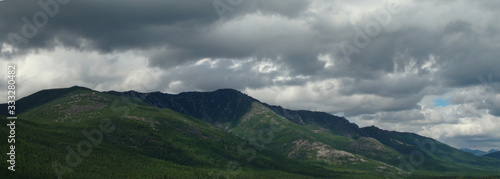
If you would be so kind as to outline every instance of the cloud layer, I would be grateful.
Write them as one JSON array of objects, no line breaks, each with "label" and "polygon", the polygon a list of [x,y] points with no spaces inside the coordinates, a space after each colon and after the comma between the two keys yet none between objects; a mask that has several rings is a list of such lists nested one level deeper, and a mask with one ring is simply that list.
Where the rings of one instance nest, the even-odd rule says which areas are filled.
[{"label": "cloud layer", "polygon": [[[343,115],[361,125],[377,125],[386,129],[415,132],[441,140],[458,147],[483,148],[500,148],[498,132],[500,128],[500,91],[498,79],[500,75],[500,25],[497,21],[500,4],[496,1],[369,1],[293,0],[284,2],[276,0],[258,1],[240,0],[186,1],[170,0],[161,1],[99,0],[76,1],[48,0],[35,1],[18,0],[0,2],[0,63],[4,66],[10,63],[17,63],[20,95],[27,95],[40,89],[81,85],[100,90],[127,90],[176,92],[197,90],[206,91],[222,88],[236,88],[266,102],[296,109],[319,110]],[[449,98],[450,106],[433,106],[433,100]],[[5,90],[5,78],[0,85]]]}]

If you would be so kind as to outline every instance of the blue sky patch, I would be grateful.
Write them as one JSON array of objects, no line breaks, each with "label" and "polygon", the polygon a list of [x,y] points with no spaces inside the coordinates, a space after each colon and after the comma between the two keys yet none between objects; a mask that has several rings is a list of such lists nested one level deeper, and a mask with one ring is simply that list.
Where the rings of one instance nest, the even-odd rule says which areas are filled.
[{"label": "blue sky patch", "polygon": [[447,106],[451,104],[451,103],[448,102],[449,98],[447,99],[437,99],[432,102],[434,102],[434,106]]}]

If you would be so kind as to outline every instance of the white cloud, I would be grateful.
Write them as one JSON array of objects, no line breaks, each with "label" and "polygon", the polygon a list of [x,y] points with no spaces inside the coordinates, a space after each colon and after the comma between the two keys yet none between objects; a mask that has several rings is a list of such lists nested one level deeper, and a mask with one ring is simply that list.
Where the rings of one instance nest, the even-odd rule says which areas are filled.
[{"label": "white cloud", "polygon": [[[127,52],[108,54],[101,54],[94,52],[80,52],[78,51],[59,48],[52,51],[42,51],[18,57],[8,60],[4,59],[0,60],[1,65],[15,64],[17,68],[17,74],[16,78],[17,84],[17,97],[21,98],[28,95],[43,89],[70,87],[76,85],[88,87],[97,90],[128,90],[153,91],[157,86],[157,79],[163,74],[160,70],[153,68],[147,66],[148,62],[146,58],[139,56],[134,52]],[[2,82],[2,85],[6,85],[5,77]],[[6,93],[6,87],[1,90]],[[7,98],[0,100],[5,102]]]}]

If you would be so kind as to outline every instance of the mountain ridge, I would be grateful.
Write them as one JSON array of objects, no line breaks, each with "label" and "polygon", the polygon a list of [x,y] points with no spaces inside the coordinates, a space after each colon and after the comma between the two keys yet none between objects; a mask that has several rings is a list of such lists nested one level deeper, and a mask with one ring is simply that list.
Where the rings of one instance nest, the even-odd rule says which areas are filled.
[{"label": "mountain ridge", "polygon": [[[419,165],[415,167],[427,170],[436,170],[440,171],[453,170],[461,170],[458,168],[467,168],[476,166],[494,168],[488,166],[493,165],[500,167],[498,161],[477,157],[471,154],[464,152],[442,143],[434,139],[407,132],[387,131],[374,126],[360,128],[355,124],[342,117],[335,116],[329,113],[301,110],[291,110],[276,106],[263,103],[239,91],[230,89],[231,92],[239,95],[233,98],[229,98],[229,102],[238,99],[244,102],[246,107],[251,106],[251,102],[258,102],[267,107],[279,115],[295,123],[317,131],[326,131],[331,134],[344,136],[355,140],[364,137],[373,138],[394,150],[407,157],[417,152],[423,152],[429,156],[427,160],[433,165]],[[166,107],[189,115],[200,116],[206,116],[199,119],[213,119],[210,122],[220,127],[225,122],[238,120],[237,116],[230,117],[220,121],[214,121],[214,116],[210,117],[206,117],[208,113],[202,111],[196,115],[196,111],[181,111],[184,109],[193,109],[194,107],[189,105],[200,105],[196,103],[187,104],[184,97],[188,94],[194,99],[203,99],[199,101],[206,101],[206,97],[210,98],[215,93],[217,94],[221,92],[217,90],[210,92],[197,92],[181,93],[176,95],[166,94],[162,96],[169,98],[167,103],[159,104],[149,102],[154,100],[155,96],[147,95],[143,101],[158,107]],[[436,150],[431,152],[423,144],[432,143]],[[228,102],[226,98],[220,101],[216,105],[223,105]],[[384,162],[387,162],[397,165],[397,161],[389,159]],[[243,110],[239,108],[242,115],[249,110],[247,109]],[[183,104],[188,106],[183,107],[169,104]],[[380,160],[382,156],[369,156]],[[352,150],[348,148],[339,147],[343,150]],[[176,100],[182,100],[180,102],[171,103]],[[183,96],[177,98],[175,96]]]},{"label": "mountain ridge", "polygon": [[[330,169],[293,160],[264,149],[259,151],[259,155],[253,156],[252,161],[248,160],[247,150],[241,151],[239,145],[245,142],[237,137],[217,128],[205,121],[164,108],[157,108],[134,98],[122,97],[94,91],[89,89],[76,87],[50,101],[19,114],[15,124],[20,133],[16,135],[16,148],[17,160],[16,172],[0,171],[0,175],[10,178],[120,178],[213,178],[220,176],[232,177],[235,170],[241,178],[251,178],[255,175],[291,178],[316,177],[334,177],[339,175]],[[105,133],[96,132],[95,128],[101,127],[100,121],[109,121],[114,130]],[[40,92],[35,95],[24,98],[22,100],[38,99]],[[6,128],[0,128],[0,133],[6,136],[10,131]],[[3,149],[8,146],[7,141],[1,140],[0,145]],[[7,168],[7,162],[1,162],[0,167]],[[226,166],[235,167],[230,171]],[[81,149],[84,143],[90,144]],[[59,89],[51,92],[61,92]],[[76,159],[77,163],[70,163]]]},{"label": "mountain ridge", "polygon": [[[133,91],[120,92],[114,91],[99,92],[83,87],[74,86],[70,88],[44,90],[33,94],[19,100],[19,104],[26,104],[30,101],[38,101],[36,105],[28,106],[21,114],[32,113],[34,109],[61,99],[79,91],[85,91],[101,95],[106,95],[128,99],[128,103],[141,106],[152,106],[146,111],[157,111],[164,108],[201,120],[215,126],[223,131],[236,136],[246,141],[249,148],[258,151],[264,150],[281,155],[294,160],[324,167],[345,170],[375,170],[380,174],[386,172],[402,176],[405,172],[400,169],[402,160],[411,161],[411,157],[418,153],[424,154],[426,165],[418,164],[412,165],[409,171],[417,170],[419,175],[434,175],[438,172],[459,172],[467,170],[473,173],[483,171],[497,171],[500,166],[500,160],[490,157],[481,157],[453,148],[434,139],[407,132],[388,131],[372,126],[362,128],[344,118],[323,112],[302,110],[290,110],[279,106],[269,105],[239,91],[232,89],[222,89],[209,92],[184,92],[177,94],[171,94],[158,92],[144,93]],[[63,111],[99,110],[100,103],[95,107],[87,105],[81,107],[74,107],[70,110]],[[146,119],[136,115],[128,118],[143,121]],[[195,130],[189,129],[190,133],[199,134]],[[155,121],[149,121],[149,125],[154,125]],[[273,130],[277,125],[281,130]],[[266,139],[264,135],[271,138]]]},{"label": "mountain ridge", "polygon": [[482,156],[492,153],[499,152],[499,151],[495,149],[491,149],[488,151],[484,151],[476,149],[463,148],[459,149],[466,152],[474,153],[473,154],[477,156]]}]

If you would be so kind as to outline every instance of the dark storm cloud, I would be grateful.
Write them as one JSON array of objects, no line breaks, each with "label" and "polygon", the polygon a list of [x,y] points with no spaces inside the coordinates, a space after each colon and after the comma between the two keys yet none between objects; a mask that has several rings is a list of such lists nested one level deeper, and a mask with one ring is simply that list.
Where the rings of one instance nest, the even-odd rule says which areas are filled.
[{"label": "dark storm cloud", "polygon": [[[226,39],[220,36],[210,36],[210,31],[217,24],[221,22],[214,5],[213,1],[198,1],[192,0],[180,1],[176,0],[158,1],[141,1],[119,0],[99,1],[95,0],[81,1],[72,0],[67,4],[59,4],[59,13],[53,18],[48,19],[50,25],[44,26],[37,35],[26,44],[22,43],[19,47],[23,49],[51,48],[59,43],[66,46],[91,50],[97,50],[105,53],[118,50],[145,49],[164,46],[171,49],[160,57],[152,58],[152,65],[177,65],[182,62],[195,60],[206,57],[217,58],[242,58],[251,56],[257,50],[251,48],[252,44],[243,44]],[[277,0],[270,1],[244,1],[223,14],[224,21],[251,13],[257,12],[272,15],[280,15],[288,17],[298,16],[303,9],[307,8],[308,2],[299,0],[289,1],[284,5]],[[5,1],[0,7],[1,25],[0,34],[7,34],[13,32],[22,35],[21,30],[23,23],[20,18],[25,17],[31,21],[34,13],[43,10],[36,1],[22,0],[18,1]],[[6,36],[1,36],[0,41],[9,42]],[[254,47],[260,46],[262,42],[257,42]],[[232,5],[225,1],[221,1],[227,5]],[[250,49],[238,49],[246,47]]]},{"label": "dark storm cloud", "polygon": [[[17,46],[18,51],[13,53],[29,53],[33,50],[53,49],[58,46],[86,51],[97,51],[103,54],[133,50],[145,50],[150,67],[159,67],[174,75],[164,78],[165,84],[180,80],[186,89],[211,90],[219,86],[230,87],[242,90],[248,88],[262,88],[273,86],[303,85],[309,82],[341,78],[339,89],[341,95],[373,95],[393,100],[384,105],[355,108],[346,110],[346,114],[354,115],[379,111],[413,110],[423,96],[437,93],[429,87],[467,87],[481,84],[477,77],[489,75],[500,77],[500,59],[499,43],[493,39],[500,39],[499,28],[494,18],[488,19],[476,14],[469,15],[477,18],[472,20],[460,14],[468,12],[445,12],[442,19],[426,19],[422,14],[435,13],[437,9],[451,6],[460,8],[460,1],[435,2],[425,1],[426,6],[405,6],[402,12],[392,15],[390,25],[383,27],[377,35],[370,38],[369,44],[350,56],[350,61],[346,62],[340,47],[344,44],[350,44],[361,33],[366,33],[366,26],[378,11],[384,10],[385,6],[374,3],[377,7],[358,16],[349,6],[366,3],[367,1],[348,2],[300,0],[285,1],[274,0],[260,1],[246,0],[238,1],[212,0],[200,1],[196,0],[134,1],[130,0],[84,1],[73,0],[59,6],[59,13],[48,19],[48,24],[39,29],[38,34],[27,43]],[[38,2],[57,2],[46,0],[39,1],[19,0],[3,1],[0,10],[0,35],[0,42],[10,44],[7,36],[10,32],[21,34],[23,16],[32,21],[33,14],[42,10]],[[483,11],[493,17],[499,13],[490,7],[498,5],[491,1],[470,3],[471,10]],[[251,69],[252,64],[267,61],[279,67],[279,72],[263,73]],[[218,62],[218,67],[193,64],[203,58],[228,60]],[[313,13],[319,9],[314,3],[330,3],[335,4],[323,11],[331,14]],[[241,61],[247,69],[232,69],[227,66],[232,60]],[[221,2],[228,7],[221,16],[219,7],[214,7],[214,2]],[[334,65],[327,67],[327,62],[318,58],[322,55],[329,55]],[[342,18],[332,18],[342,13],[349,14]],[[289,77],[286,81],[278,81],[278,77]],[[360,19],[352,21],[348,20],[351,16]],[[480,29],[481,24],[487,24],[484,30]],[[253,63],[243,63],[249,59]],[[413,23],[406,22],[422,19]],[[5,57],[9,52],[2,52]]]},{"label": "dark storm cloud", "polygon": [[[360,53],[352,55],[351,62],[347,68],[356,69],[362,69],[370,71],[381,71],[385,74],[404,70],[404,64],[413,59],[417,68],[421,67],[428,61],[430,54],[438,57],[436,66],[441,67],[437,75],[444,85],[449,86],[461,86],[476,85],[482,83],[476,78],[480,75],[487,75],[500,76],[500,72],[494,69],[500,68],[499,50],[486,46],[482,40],[480,35],[470,30],[470,24],[462,22],[450,22],[447,27],[440,32],[431,32],[424,30],[417,29],[403,30],[392,34],[382,35],[376,39]],[[451,43],[446,42],[448,37],[456,34],[461,34],[459,41]],[[424,69],[417,69],[419,74],[424,75],[430,71]],[[393,59],[399,55],[404,55],[403,59]],[[396,65],[401,68],[395,69]]]},{"label": "dark storm cloud", "polygon": [[[220,22],[212,1],[196,1],[192,0],[182,1],[118,1],[114,0],[104,1],[91,0],[87,1],[78,1],[74,0],[65,5],[60,5],[60,12],[53,18],[49,19],[49,25],[45,26],[35,38],[30,40],[27,47],[38,48],[49,48],[58,42],[68,46],[96,49],[102,52],[107,52],[115,50],[144,49],[161,46],[168,48],[163,54],[158,54],[152,58],[152,65],[174,66],[185,61],[194,60],[201,58],[243,58],[254,57],[275,58],[280,55],[297,73],[312,74],[323,69],[323,64],[315,58],[321,53],[332,53],[333,48],[326,48],[323,46],[338,43],[334,40],[346,40],[355,35],[354,26],[363,29],[363,24],[356,24],[347,28],[343,26],[334,27],[325,32],[320,25],[328,24],[323,21],[306,25],[311,25],[310,31],[304,31],[300,34],[286,34],[280,38],[272,35],[270,39],[258,39],[254,41],[240,41],[232,39],[233,35],[242,36],[250,36],[250,34],[237,33],[226,36],[214,35],[212,30],[218,26]],[[371,44],[359,54],[353,54],[350,66],[356,70],[361,70],[355,67],[363,67],[367,70],[390,72],[394,71],[393,57],[399,52],[404,52],[421,64],[429,54],[441,54],[452,59],[454,54],[468,54],[467,59],[480,53],[484,56],[491,53],[476,52],[475,49],[484,49],[479,42],[472,41],[465,44],[453,44],[453,46],[443,46],[442,37],[447,34],[462,32],[469,34],[468,38],[474,38],[474,33],[469,22],[458,21],[452,22],[441,32],[429,32],[415,27],[391,33],[383,33],[372,40]],[[301,13],[308,8],[310,1],[300,0],[288,1],[284,3],[277,0],[271,1],[244,1],[223,15],[227,20],[259,12],[265,15],[280,15],[290,19],[302,19]],[[34,13],[41,10],[40,6],[34,1],[22,0],[18,1],[7,1],[0,7],[3,24],[1,30],[3,35],[9,32],[18,33],[23,24],[21,18],[26,16],[29,20]],[[346,36],[327,41],[332,36]],[[453,74],[443,74],[444,76],[452,78]],[[6,42],[6,36],[2,36],[0,40]],[[462,83],[450,81],[451,85]],[[284,29],[269,29],[270,32]],[[82,45],[82,38],[87,42]],[[458,71],[453,68],[449,71]],[[313,34],[302,37],[308,33]]]},{"label": "dark storm cloud", "polygon": [[[34,80],[30,85],[39,89],[25,90],[31,92],[46,88],[45,84],[54,87],[72,86],[75,81],[104,90],[126,90],[146,84],[148,90],[171,91],[212,90],[223,88],[258,91],[270,98],[270,102],[301,109],[322,110],[329,112],[340,112],[349,117],[388,126],[397,126],[397,130],[418,132],[419,127],[426,134],[438,136],[449,134],[446,138],[458,145],[494,142],[496,136],[483,131],[499,131],[490,121],[492,117],[500,117],[499,79],[500,75],[500,26],[497,22],[500,15],[498,1],[400,1],[401,12],[390,14],[388,24],[383,25],[376,19],[386,12],[389,3],[374,1],[288,0],[159,0],[134,1],[130,0],[72,0],[65,4],[59,4],[58,13],[47,18],[47,24],[37,29],[37,33],[26,43],[14,44],[9,40],[13,32],[22,38],[26,20],[32,23],[35,13],[44,12],[39,3],[54,2],[65,2],[61,0],[4,0],[0,5],[0,58],[17,61],[30,70],[25,72]],[[431,104],[434,98],[442,98],[443,94],[450,98],[451,106],[436,108]],[[381,30],[375,35],[368,35],[366,26],[377,22]],[[362,35],[369,36],[369,43],[362,47],[356,46],[356,41]],[[358,50],[347,58],[342,48],[347,44]],[[462,136],[473,136],[477,134],[487,136],[488,140],[477,138],[458,140]],[[482,132],[471,133],[461,129],[481,129]],[[468,122],[460,121],[464,116],[472,119]],[[57,66],[57,73],[53,71],[52,66]],[[109,60],[105,64],[98,60]],[[438,124],[450,125],[444,128]]]},{"label": "dark storm cloud", "polygon": [[[64,43],[69,43],[80,44],[75,41],[79,38],[84,38],[90,41],[90,47],[105,52],[118,49],[137,48],[146,48],[157,45],[166,43],[166,41],[180,38],[189,32],[184,31],[190,27],[195,27],[189,29],[197,29],[196,27],[215,21],[217,17],[209,1],[117,1],[113,0],[107,1],[98,1],[94,0],[84,1],[76,1],[74,0],[64,5],[61,4],[59,13],[53,18],[49,20],[50,25],[45,26],[40,33],[35,38],[30,40],[29,46],[34,47],[43,47],[37,45],[55,41],[53,40],[62,38]],[[21,27],[20,20],[24,16],[31,20],[32,15],[36,12],[42,10],[37,1],[32,1],[23,0],[19,1],[11,1],[5,2],[2,7],[2,18],[6,15],[14,18],[2,23],[11,25],[14,29],[8,29],[19,34]],[[18,6],[24,8],[16,8],[16,11],[10,12],[4,10],[13,6]],[[4,33],[9,32],[2,28]],[[60,33],[63,33],[63,37],[60,37]],[[173,34],[168,37],[167,34]]]}]

